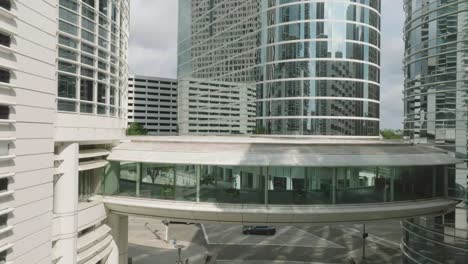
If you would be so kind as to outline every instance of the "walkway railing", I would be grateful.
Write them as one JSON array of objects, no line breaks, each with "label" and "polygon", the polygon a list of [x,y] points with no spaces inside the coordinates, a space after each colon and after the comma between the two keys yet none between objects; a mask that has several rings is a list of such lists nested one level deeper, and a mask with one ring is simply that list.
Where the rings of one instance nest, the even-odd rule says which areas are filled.
[{"label": "walkway railing", "polygon": [[433,263],[465,263],[468,258],[468,239],[464,230],[460,230],[447,226],[434,223],[426,223],[422,222],[414,223],[410,220],[403,220],[402,225],[403,235],[402,240],[401,249],[406,258],[407,263],[422,263],[420,264]]}]

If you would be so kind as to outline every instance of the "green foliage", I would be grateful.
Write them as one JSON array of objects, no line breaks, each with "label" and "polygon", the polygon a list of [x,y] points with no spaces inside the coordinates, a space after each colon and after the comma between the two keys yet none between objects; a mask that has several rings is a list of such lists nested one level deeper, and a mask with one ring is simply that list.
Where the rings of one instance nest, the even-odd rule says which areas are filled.
[{"label": "green foliage", "polygon": [[384,139],[401,139],[403,138],[403,134],[401,130],[400,130],[385,129],[380,131],[381,134]]},{"label": "green foliage", "polygon": [[127,129],[127,135],[130,136],[147,135],[147,130],[138,123],[132,123]]}]

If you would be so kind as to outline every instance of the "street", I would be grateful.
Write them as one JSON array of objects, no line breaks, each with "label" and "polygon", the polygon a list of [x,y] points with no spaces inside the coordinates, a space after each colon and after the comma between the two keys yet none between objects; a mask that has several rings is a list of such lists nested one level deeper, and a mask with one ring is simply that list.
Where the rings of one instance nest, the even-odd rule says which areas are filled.
[{"label": "street", "polygon": [[[242,226],[237,225],[193,224],[170,224],[170,243],[165,243],[165,226],[157,219],[152,219],[129,217],[129,257],[133,258],[133,264],[173,264],[177,259],[177,252],[173,244],[175,239],[177,245],[183,245],[182,258],[189,258],[190,263],[203,264],[208,254],[220,264],[262,264],[271,263],[275,264],[320,263],[352,263],[351,259],[357,263],[361,263],[362,247],[362,225],[304,226],[284,226],[278,227],[275,236],[242,235]],[[401,263],[401,254],[399,249],[400,231],[399,221],[391,221],[366,224],[366,230],[369,234],[366,244],[366,263]]]}]

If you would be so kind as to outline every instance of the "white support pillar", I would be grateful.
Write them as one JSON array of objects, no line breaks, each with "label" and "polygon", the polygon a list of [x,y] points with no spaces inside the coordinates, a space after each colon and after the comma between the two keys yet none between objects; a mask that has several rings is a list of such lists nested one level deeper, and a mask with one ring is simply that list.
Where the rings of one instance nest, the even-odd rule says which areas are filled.
[{"label": "white support pillar", "polygon": [[[113,259],[109,258],[106,264],[128,264],[128,216],[119,215],[111,213],[109,214],[107,219],[109,227],[111,227],[111,232],[113,239],[116,244],[119,257],[118,256],[119,261],[118,263],[110,262],[115,261],[115,257]],[[115,255],[115,251],[114,254]]]},{"label": "white support pillar", "polygon": [[239,169],[237,168],[236,168],[233,170],[233,174],[234,182],[233,188],[239,190],[241,189],[241,173]]},{"label": "white support pillar", "polygon": [[54,183],[54,215],[57,220],[53,223],[57,225],[56,230],[59,230],[60,235],[54,246],[54,253],[59,259],[57,263],[62,264],[76,263],[77,251],[77,229],[78,219],[77,215],[78,205],[79,163],[79,143],[69,143],[60,147],[58,155],[62,161],[58,169],[63,173]]},{"label": "white support pillar", "polygon": [[201,165],[195,165],[196,171],[196,202],[200,202],[200,188],[201,172]]}]

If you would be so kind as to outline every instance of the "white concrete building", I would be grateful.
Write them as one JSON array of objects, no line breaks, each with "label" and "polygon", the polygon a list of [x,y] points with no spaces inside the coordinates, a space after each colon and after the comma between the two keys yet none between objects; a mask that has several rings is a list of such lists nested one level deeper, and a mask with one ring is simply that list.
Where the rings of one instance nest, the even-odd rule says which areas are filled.
[{"label": "white concrete building", "polygon": [[109,148],[123,137],[126,125],[127,61],[129,10],[129,0],[6,0],[0,2],[0,212],[0,263],[119,263],[125,263],[127,259],[125,247],[125,230],[118,232],[111,231],[111,227],[125,226],[126,218],[109,215],[101,202],[88,202],[86,198],[95,193],[99,186],[99,178],[103,173]]},{"label": "white concrete building", "polygon": [[147,130],[149,135],[173,135],[177,134],[177,80],[173,79],[143,76],[137,76],[131,75],[129,78],[128,101],[128,123],[139,123]]},{"label": "white concrete building", "polygon": [[0,196],[0,263],[50,263],[52,243],[53,195],[54,120],[56,87],[55,66],[55,49],[57,24],[55,19],[56,13],[55,1],[42,1],[21,0],[17,1],[0,1],[0,76],[0,107],[1,111],[0,130],[0,143],[1,147],[0,166],[1,189]]}]

